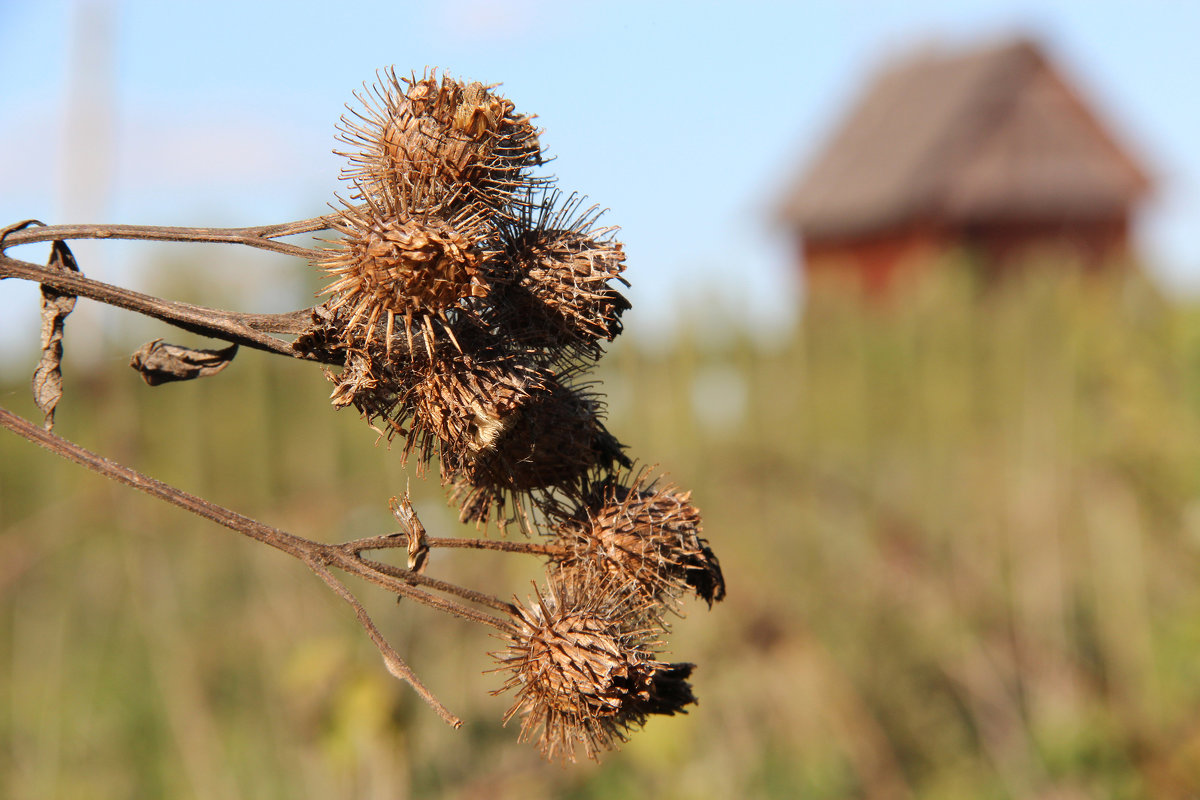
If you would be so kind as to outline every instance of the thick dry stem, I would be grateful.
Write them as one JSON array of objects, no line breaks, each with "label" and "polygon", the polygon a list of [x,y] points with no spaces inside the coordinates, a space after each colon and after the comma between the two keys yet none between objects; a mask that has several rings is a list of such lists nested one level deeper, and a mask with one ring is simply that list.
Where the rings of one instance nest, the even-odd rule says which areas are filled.
[{"label": "thick dry stem", "polygon": [[0,278],[15,278],[33,281],[61,292],[86,298],[139,313],[197,334],[296,358],[315,360],[314,356],[299,353],[293,350],[290,343],[269,334],[296,335],[304,332],[311,321],[311,311],[307,309],[279,314],[254,314],[234,312],[165,300],[92,279],[76,273],[67,273],[0,255]]}]

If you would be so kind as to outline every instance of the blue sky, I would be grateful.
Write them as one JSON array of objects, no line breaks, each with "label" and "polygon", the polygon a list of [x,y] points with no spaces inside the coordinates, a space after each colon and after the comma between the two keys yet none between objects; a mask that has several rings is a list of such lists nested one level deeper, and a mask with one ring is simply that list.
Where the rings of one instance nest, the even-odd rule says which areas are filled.
[{"label": "blue sky", "polygon": [[[1161,181],[1140,236],[1165,285],[1185,292],[1200,290],[1200,63],[1200,4],[1189,2],[826,2],[565,2],[549,0],[419,2],[162,2],[158,0],[0,0],[0,187],[0,225],[20,219],[238,226],[321,214],[339,189],[333,128],[355,89],[388,64],[406,72],[436,65],[464,78],[499,83],[521,111],[538,115],[560,184],[610,209],[605,221],[622,227],[635,306],[627,327],[654,335],[682,313],[718,300],[725,312],[769,323],[790,321],[799,303],[788,243],[770,223],[771,206],[875,65],[922,42],[969,43],[1023,31],[1038,36]],[[155,247],[92,244],[76,248],[85,271],[106,280],[144,281]],[[0,352],[36,345],[36,294],[6,282],[0,295]],[[80,19],[109,24],[108,45],[80,56]],[[289,269],[255,259],[244,270]],[[232,279],[263,288],[262,280],[237,271]],[[267,301],[283,307],[306,299],[284,295]],[[239,256],[217,250],[241,269]]]}]

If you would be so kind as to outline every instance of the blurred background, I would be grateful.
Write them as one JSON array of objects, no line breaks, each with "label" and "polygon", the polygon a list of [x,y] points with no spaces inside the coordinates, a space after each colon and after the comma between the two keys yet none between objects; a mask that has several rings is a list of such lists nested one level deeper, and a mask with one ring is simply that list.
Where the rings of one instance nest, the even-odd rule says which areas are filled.
[{"label": "blurred background", "polygon": [[[0,794],[7,797],[434,797],[1189,798],[1200,793],[1200,218],[1200,104],[1194,103],[1200,7],[1184,3],[859,2],[810,4],[451,2],[421,4],[1,2],[0,225],[25,219],[221,226],[287,221],[324,213],[339,187],[333,128],[353,92],[385,65],[498,83],[521,112],[537,114],[562,189],[588,194],[623,231],[634,310],[600,368],[613,433],[692,492],[729,582],[728,601],[675,623],[669,659],[696,662],[697,705],[687,716],[655,720],[601,765],[551,766],[504,728],[487,632],[363,589],[377,622],[426,682],[468,724],[453,732],[387,673],[345,606],[298,563],[54,459],[13,435],[0,435]],[[301,535],[332,542],[394,529],[386,499],[409,485],[432,535],[464,535],[434,481],[417,481],[351,412],[332,413],[319,370],[246,351],[217,378],[150,389],[126,365],[130,351],[151,337],[204,343],[82,301],[69,323],[60,434],[185,489]],[[322,282],[303,262],[228,248],[80,242],[74,249],[87,275],[180,299],[242,310],[284,311],[309,305]],[[38,358],[37,288],[8,281],[0,292],[0,405],[34,419],[28,379]],[[437,552],[432,573],[504,596],[528,594],[539,565],[500,556]],[[46,258],[36,245],[9,253],[34,262]]]}]

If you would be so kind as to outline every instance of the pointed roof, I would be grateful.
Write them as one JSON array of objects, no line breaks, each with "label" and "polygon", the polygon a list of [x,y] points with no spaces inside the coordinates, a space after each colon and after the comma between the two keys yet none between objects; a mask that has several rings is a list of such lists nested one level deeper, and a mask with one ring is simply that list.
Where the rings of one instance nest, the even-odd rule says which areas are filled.
[{"label": "pointed roof", "polygon": [[1117,143],[1031,41],[1022,39],[991,47],[957,54],[923,53],[885,70],[868,88],[783,203],[782,218],[809,236],[837,237],[879,231],[920,219],[960,221],[1053,217],[1058,219],[1100,216],[1126,210],[1150,185],[1145,172]]}]

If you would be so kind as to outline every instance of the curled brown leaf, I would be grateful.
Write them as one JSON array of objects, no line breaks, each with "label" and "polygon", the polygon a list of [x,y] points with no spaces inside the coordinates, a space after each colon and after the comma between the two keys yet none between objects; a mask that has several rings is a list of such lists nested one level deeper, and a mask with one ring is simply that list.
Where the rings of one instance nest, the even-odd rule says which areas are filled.
[{"label": "curled brown leaf", "polygon": [[[61,368],[63,350],[62,341],[65,317],[73,310],[76,300],[76,295],[63,293],[42,284],[41,291],[41,344],[42,356],[33,374],[32,387],[35,402],[44,415],[44,428],[48,431],[53,430],[55,410],[63,394]],[[64,241],[56,240],[52,244],[48,267],[57,270],[79,272],[77,262]]]},{"label": "curled brown leaf", "polygon": [[220,350],[196,349],[166,343],[161,339],[155,339],[139,348],[131,357],[130,366],[141,374],[147,384],[153,386],[169,382],[190,380],[215,375],[227,367],[237,353],[238,345],[234,344]]}]

